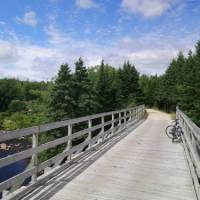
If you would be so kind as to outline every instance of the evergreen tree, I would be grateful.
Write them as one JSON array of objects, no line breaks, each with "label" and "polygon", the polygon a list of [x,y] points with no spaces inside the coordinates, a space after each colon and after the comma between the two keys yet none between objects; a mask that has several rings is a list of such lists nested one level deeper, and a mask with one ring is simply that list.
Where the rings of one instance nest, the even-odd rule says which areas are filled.
[{"label": "evergreen tree", "polygon": [[68,64],[62,64],[59,71],[52,90],[51,95],[50,109],[52,114],[52,118],[55,120],[60,120],[73,117],[74,116],[74,112],[73,107],[74,109],[75,103],[73,97],[73,90],[72,85],[73,87],[73,81],[72,76],[69,69]]},{"label": "evergreen tree", "polygon": [[[191,113],[190,111],[190,116],[194,119],[197,124],[200,125],[200,41],[198,41],[196,45],[194,59],[194,65],[192,69],[192,73],[190,75],[190,81],[192,94],[190,96],[190,103],[192,100],[193,104],[191,109],[190,107]],[[191,101],[191,97],[193,97],[192,99]]]},{"label": "evergreen tree", "polygon": [[117,109],[121,109],[123,108],[122,99],[121,82],[119,75],[118,70],[117,70],[114,68],[112,68],[113,72],[112,70],[112,76],[111,93],[111,101],[113,106],[113,110]]},{"label": "evergreen tree", "polygon": [[74,95],[73,96],[75,104],[74,113],[75,113],[75,117],[86,116],[84,115],[93,114],[95,111],[96,104],[95,101],[95,91],[94,91],[91,83],[88,76],[88,71],[86,67],[84,65],[82,58],[78,58],[80,59],[75,63],[75,67],[74,82],[73,91]]},{"label": "evergreen tree", "polygon": [[5,111],[8,109],[9,105],[10,104],[12,100],[17,100],[21,98],[21,91],[22,91],[20,87],[20,82],[18,80],[12,79],[4,79],[0,80],[0,112]]},{"label": "evergreen tree", "polygon": [[[157,78],[157,86],[154,90],[154,95],[156,96],[154,105],[158,105],[158,107],[167,111],[175,111],[176,105],[179,105],[181,109],[199,125],[200,125],[200,84],[200,41],[197,42],[195,52],[189,51],[188,55],[186,58],[181,51],[177,57],[173,59],[166,71],[163,75]],[[139,82],[144,82],[143,85],[148,85],[150,80],[141,77]],[[141,87],[145,95],[145,87]],[[148,99],[147,103],[148,105],[150,101]]]},{"label": "evergreen tree", "polygon": [[158,82],[158,78],[157,75],[153,76],[142,75],[139,80],[139,85],[142,92],[143,97],[143,101],[145,104],[150,106],[151,107],[156,105],[157,97],[156,98],[157,91],[159,88]]},{"label": "evergreen tree", "polygon": [[97,102],[99,107],[98,107],[97,111],[100,112],[104,112],[112,110],[112,105],[110,97],[110,91],[111,81],[109,75],[107,70],[106,72],[106,67],[103,60],[102,61],[100,67],[99,65],[98,78],[96,84],[96,91],[97,95],[96,98],[96,102]]},{"label": "evergreen tree", "polygon": [[124,104],[124,106],[127,106],[129,104],[133,104],[137,102],[137,98],[139,95],[140,90],[139,87],[139,74],[134,65],[131,65],[129,61],[128,61],[124,63],[122,70],[119,70],[119,75],[121,80],[121,84],[122,100]]}]

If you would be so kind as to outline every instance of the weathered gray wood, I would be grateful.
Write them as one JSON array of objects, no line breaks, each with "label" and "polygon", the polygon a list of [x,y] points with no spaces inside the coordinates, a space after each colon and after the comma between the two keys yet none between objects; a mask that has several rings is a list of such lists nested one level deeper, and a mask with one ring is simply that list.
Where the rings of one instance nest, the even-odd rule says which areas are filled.
[{"label": "weathered gray wood", "polygon": [[68,140],[68,136],[66,136],[55,140],[41,145],[35,148],[31,148],[27,150],[14,154],[8,156],[1,159],[0,160],[0,167],[4,167],[5,166],[13,163],[26,158],[30,157],[34,154],[36,154],[41,153],[41,152],[54,147],[67,142]]},{"label": "weathered gray wood", "polygon": [[193,123],[189,117],[187,117],[177,106],[177,111],[176,113],[177,117],[180,121],[180,124],[182,128],[184,133],[182,136],[183,144],[187,159],[189,164],[190,170],[193,180],[195,190],[197,197],[198,200],[200,199],[200,185],[198,180],[200,180],[200,155],[198,150],[197,149],[198,146],[200,146],[200,128],[196,126],[197,125]]},{"label": "weathered gray wood", "polygon": [[[55,140],[41,145],[36,148],[31,148],[27,150],[14,154],[8,156],[4,158],[0,159],[0,167],[3,167],[18,161],[32,156],[34,153],[34,155],[51,148],[55,147],[68,141],[69,141],[69,136],[66,136]],[[107,123],[110,124],[110,122]],[[77,136],[78,135],[74,136],[77,137]],[[70,124],[69,127],[71,126]]]},{"label": "weathered gray wood", "polygon": [[78,118],[66,120],[64,121],[55,122],[42,125],[18,130],[10,131],[0,131],[0,142],[1,142],[17,138],[31,135],[36,132],[40,133],[67,126],[69,124],[73,124],[82,122],[87,121],[91,119],[99,118],[103,116],[106,116],[119,113],[120,112],[127,111],[130,109],[122,109],[124,110],[102,113]]},{"label": "weathered gray wood", "polygon": [[[124,110],[105,113],[73,119],[47,124],[20,130],[7,132],[4,133],[0,132],[0,141],[4,141],[9,139],[13,139],[18,137],[27,136],[32,134],[32,138],[33,142],[32,148],[26,150],[0,159],[0,167],[4,167],[17,161],[30,157],[32,157],[32,164],[33,166],[30,171],[29,169],[13,178],[8,180],[4,183],[1,184],[2,190],[12,186],[17,183],[19,184],[21,182],[28,176],[32,176],[32,180],[31,185],[35,185],[37,182],[37,173],[46,168],[52,165],[56,166],[60,161],[68,156],[70,159],[72,154],[77,155],[84,153],[82,151],[87,145],[91,148],[96,145],[100,138],[102,139],[101,143],[110,139],[112,134],[119,130],[119,128],[123,125],[123,126],[127,123],[131,123],[131,120],[126,122],[126,118],[130,117],[130,109],[122,109]],[[68,136],[63,137],[46,143],[38,146],[38,134],[41,134],[43,132],[67,126],[68,128]],[[64,143],[67,143],[67,149],[62,153],[38,165],[37,160],[37,155],[42,152],[46,150],[57,146]],[[89,120],[89,127],[86,129],[72,134],[72,124],[86,121]],[[88,132],[90,135],[86,140],[80,144],[72,147],[72,139],[82,136]],[[102,123],[98,125],[92,127],[92,119],[99,118],[101,117]],[[101,128],[102,130],[98,135],[92,138],[91,136],[91,131]],[[113,119],[104,123],[104,117],[110,115]],[[108,125],[112,125],[110,129],[104,132],[104,127]],[[121,112],[128,112],[129,115],[121,117]],[[113,114],[119,114],[119,117],[115,119]],[[114,127],[114,122],[119,122],[118,126]],[[139,106],[138,108],[144,109],[144,106]],[[120,121],[124,119],[124,122],[122,125]]]},{"label": "weathered gray wood", "polygon": [[[114,114],[112,114],[112,121],[111,119],[112,123],[111,129],[115,128],[114,127],[114,122],[118,120],[115,120],[114,118]],[[111,134],[112,134],[113,136],[114,132],[113,130]]]},{"label": "weathered gray wood", "polygon": [[27,128],[19,130],[11,131],[7,131],[1,132],[0,130],[0,142],[1,142],[13,139],[22,137],[26,136],[31,135],[34,133],[39,131],[39,127],[35,126],[36,127]]},{"label": "weathered gray wood", "polygon": [[[91,140],[92,138],[92,132],[90,131],[88,132],[88,136],[87,140]],[[89,129],[92,128],[92,120],[88,120],[88,127]],[[91,144],[89,144],[89,149],[91,146]]]},{"label": "weathered gray wood", "polygon": [[124,119],[124,126],[126,124],[127,120],[127,114],[125,110],[124,114],[125,118]]},{"label": "weathered gray wood", "polygon": [[121,199],[132,200],[137,199],[144,200],[148,199],[157,200],[190,200],[195,199],[189,173],[182,148],[180,144],[173,144],[165,135],[164,130],[170,120],[170,116],[156,111],[150,111],[149,119],[130,135],[119,143],[71,182],[58,190],[56,194],[52,196],[51,200],[69,200],[73,199],[80,200],[91,200],[95,199],[102,200],[123,200]]},{"label": "weathered gray wood", "polygon": [[[85,151],[85,152],[80,153],[74,158],[65,164],[61,166],[57,166],[50,171],[49,170],[50,173],[42,175],[42,176],[38,178],[36,183],[33,183],[22,190],[22,191],[25,195],[26,191],[30,191],[38,186],[38,184],[44,183],[45,181],[57,174],[61,172],[62,170],[63,169],[70,165],[70,163],[72,163],[83,154],[83,155],[88,152],[91,148],[90,149]],[[44,169],[46,167],[56,163],[60,160],[69,155],[70,155],[75,152],[79,149],[83,147],[84,145],[88,145],[88,142],[90,142],[93,144],[95,144],[101,136],[102,135],[98,135],[95,137],[91,139],[93,140],[89,141],[85,141],[85,142],[74,147],[68,151],[66,151],[42,163],[38,166],[37,171],[39,172]],[[6,189],[8,184],[17,184],[19,179],[17,175],[14,179],[11,180],[12,183],[8,180],[6,184],[7,185],[3,185],[3,188]],[[9,195],[9,199],[16,199],[15,195],[16,193],[16,196],[23,196],[23,194],[19,194],[19,192],[17,192]],[[28,174],[30,175],[35,173],[35,169],[31,174],[29,170],[28,171],[23,173]],[[109,130],[105,132],[104,131],[103,135],[109,134],[108,133],[113,130]],[[21,176],[26,178],[29,175],[25,176],[22,174],[23,175]],[[134,120],[131,124],[133,123],[134,124],[137,122],[135,121]],[[108,141],[109,139],[110,138],[106,138],[105,141]],[[117,129],[117,127],[115,127],[114,130],[115,132]],[[102,145],[100,144],[102,143],[98,144],[98,145]],[[96,147],[97,145],[97,144],[95,145]]]},{"label": "weathered gray wood", "polygon": [[32,176],[32,174],[36,173],[36,169],[37,170],[34,166],[33,168],[31,168],[11,178],[1,183],[0,184],[0,191],[2,191],[11,187],[11,186],[15,186],[15,184],[19,183],[17,182],[22,182],[27,178],[31,176]]},{"label": "weathered gray wood", "polygon": [[[68,135],[70,139],[69,138],[67,148],[69,152],[71,148],[72,150],[72,131],[73,133],[72,128],[72,124],[71,124],[69,125],[68,126]],[[68,154],[69,155],[68,160],[71,160],[72,156],[73,151],[72,153]]]},{"label": "weathered gray wood", "polygon": [[[35,148],[37,148],[38,144],[38,133],[33,133],[32,140],[32,146],[33,150]],[[38,162],[38,158],[36,153],[32,155],[32,163],[33,167],[37,167]],[[32,175],[32,181],[34,184],[37,180],[37,171],[36,173]]]},{"label": "weathered gray wood", "polygon": [[108,125],[114,122],[118,121],[118,119],[114,119],[116,120],[111,121],[113,120],[104,123],[103,125],[101,122],[101,124],[88,128],[77,132],[73,133],[72,138],[73,139],[77,138],[86,134],[87,133],[92,132],[90,131],[94,131],[98,129],[103,127],[104,126]]},{"label": "weathered gray wood", "polygon": [[[106,130],[108,131],[104,132],[100,135],[98,135],[93,138],[89,141],[86,141],[56,156],[44,162],[37,167],[34,167],[14,177],[13,178],[6,181],[1,184],[0,185],[0,191],[4,190],[18,183],[23,181],[28,177],[33,175],[51,165],[56,163],[61,160],[67,156],[68,156],[80,149],[88,145],[89,144],[93,145],[93,144],[97,142],[99,138],[108,134],[113,131],[116,131],[117,129],[117,127],[113,128],[115,129]],[[33,183],[35,183],[34,181]]]},{"label": "weathered gray wood", "polygon": [[[195,196],[193,192],[193,187],[187,164],[182,146],[176,143],[172,143],[166,136],[164,132],[165,128],[170,122],[170,116],[164,113],[153,110],[150,110],[148,119],[140,126],[101,157],[78,176],[69,183],[70,175],[67,176],[65,171],[60,175],[59,175],[49,184],[33,196],[30,195],[28,199],[45,199],[46,195],[51,200],[70,200],[74,199],[79,200],[92,200],[96,199],[101,200],[147,200],[194,200]],[[83,163],[90,162],[90,158],[83,160]]]},{"label": "weathered gray wood", "polygon": [[119,112],[119,126],[121,126],[121,112]]},{"label": "weathered gray wood", "polygon": [[[104,122],[105,124],[104,120],[104,116],[102,116],[101,119],[101,124],[103,124],[101,131],[101,134],[104,133],[104,125],[105,127]],[[102,143],[104,140],[104,134],[102,137]]]},{"label": "weathered gray wood", "polygon": [[8,156],[0,159],[0,168],[8,165],[18,161],[32,156],[32,154],[36,153],[35,152],[33,148],[31,148],[29,149],[24,151],[11,155]]},{"label": "weathered gray wood", "polygon": [[187,143],[184,137],[182,137],[183,145],[185,152],[186,156],[190,171],[192,177],[195,190],[197,198],[198,199],[199,199],[200,193],[200,189],[199,182],[197,174],[196,169],[194,166],[193,161],[192,161],[190,153],[188,151]]}]

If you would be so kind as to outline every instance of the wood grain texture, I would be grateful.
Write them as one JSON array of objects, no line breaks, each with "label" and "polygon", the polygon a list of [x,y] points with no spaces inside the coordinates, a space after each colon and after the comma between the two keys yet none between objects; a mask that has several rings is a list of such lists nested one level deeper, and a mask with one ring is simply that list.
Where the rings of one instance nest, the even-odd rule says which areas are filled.
[{"label": "wood grain texture", "polygon": [[11,131],[0,131],[0,142],[2,142],[13,139],[17,138],[31,135],[34,133],[40,133],[55,129],[63,127],[65,127],[70,124],[74,124],[90,120],[98,118],[104,116],[108,116],[114,114],[116,114],[127,111],[131,109],[143,110],[144,105],[140,105],[142,106],[138,106],[135,108],[130,108],[114,111],[96,114],[82,117],[78,118],[71,119],[62,121],[54,122],[41,125],[27,128]]},{"label": "wood grain texture", "polygon": [[183,131],[182,138],[184,148],[189,166],[190,172],[192,176],[192,179],[193,181],[196,194],[198,200],[200,199],[200,182],[199,184],[200,176],[200,132],[200,128],[187,116],[177,107],[176,116],[179,120],[179,123]]},{"label": "wood grain texture", "polygon": [[[155,110],[149,110],[149,116],[147,120],[129,135],[119,142],[80,174],[74,178],[70,177],[74,169],[69,170],[56,177],[51,183],[43,186],[40,192],[28,197],[28,199],[40,199],[63,200],[191,200],[195,199],[195,195],[183,148],[180,143],[172,143],[165,134],[165,128],[168,124],[170,120],[169,115]],[[78,163],[76,166],[77,168],[81,166],[86,162],[90,160],[90,157],[82,163]],[[56,188],[56,192],[51,195],[51,190]]]}]

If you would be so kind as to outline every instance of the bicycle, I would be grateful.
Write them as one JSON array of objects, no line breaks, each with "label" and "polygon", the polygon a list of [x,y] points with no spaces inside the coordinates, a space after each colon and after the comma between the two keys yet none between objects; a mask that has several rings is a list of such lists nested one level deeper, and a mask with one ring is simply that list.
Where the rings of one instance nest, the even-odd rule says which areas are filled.
[{"label": "bicycle", "polygon": [[173,121],[175,123],[172,125],[167,126],[165,131],[167,136],[171,139],[172,139],[172,142],[176,141],[177,142],[181,142],[181,136],[183,133],[182,129],[179,125],[179,119],[177,119]]}]

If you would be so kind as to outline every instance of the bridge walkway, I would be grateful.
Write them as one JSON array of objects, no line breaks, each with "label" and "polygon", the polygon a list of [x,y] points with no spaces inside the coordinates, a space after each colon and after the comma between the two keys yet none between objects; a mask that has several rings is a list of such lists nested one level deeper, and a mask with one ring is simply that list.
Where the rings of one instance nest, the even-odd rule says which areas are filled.
[{"label": "bridge walkway", "polygon": [[100,150],[96,152],[96,157],[89,155],[76,163],[71,167],[44,185],[38,188],[32,193],[23,199],[40,199],[63,200],[148,200],[191,200],[195,199],[194,191],[189,170],[182,145],[179,143],[171,143],[165,134],[165,128],[170,121],[170,116],[159,111],[153,110],[148,110],[149,115],[147,119],[131,133],[127,133],[123,139],[119,138],[107,151]]}]

